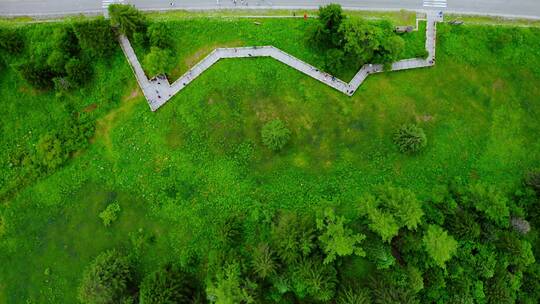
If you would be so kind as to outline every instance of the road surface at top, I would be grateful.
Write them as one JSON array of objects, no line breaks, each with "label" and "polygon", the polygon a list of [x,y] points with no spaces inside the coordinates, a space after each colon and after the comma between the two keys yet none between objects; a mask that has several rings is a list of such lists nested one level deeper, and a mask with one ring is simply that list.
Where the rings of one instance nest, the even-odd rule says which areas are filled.
[{"label": "road surface at top", "polygon": [[[409,10],[440,9],[448,12],[516,17],[540,18],[540,0],[330,0],[204,0],[126,0],[122,2],[133,4],[140,9],[149,10],[180,9],[208,9],[241,8],[279,8],[284,9],[291,8],[316,8],[320,5],[331,3],[339,3],[347,9],[382,10],[392,10],[405,9]],[[23,15],[63,15],[81,13],[101,13],[104,7],[114,0],[0,0],[0,15],[8,15],[12,16]]]}]

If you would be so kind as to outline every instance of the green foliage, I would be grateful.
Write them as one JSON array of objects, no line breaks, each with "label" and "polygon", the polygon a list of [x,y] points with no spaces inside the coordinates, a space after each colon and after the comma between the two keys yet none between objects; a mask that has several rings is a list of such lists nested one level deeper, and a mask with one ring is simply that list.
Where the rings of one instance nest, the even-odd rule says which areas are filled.
[{"label": "green foliage", "polygon": [[371,194],[364,195],[360,200],[359,207],[360,214],[367,217],[370,229],[379,235],[386,242],[390,241],[393,237],[397,235],[400,228],[406,227],[410,230],[414,230],[421,221],[423,214],[421,203],[411,191],[393,186],[388,185],[384,186],[380,186],[373,195]]},{"label": "green foliage", "polygon": [[121,210],[120,205],[116,202],[115,202],[108,205],[105,210],[102,211],[99,215],[103,222],[104,226],[109,227],[112,223],[116,221]]},{"label": "green foliage", "polygon": [[372,303],[377,304],[390,304],[394,303],[409,304],[420,304],[413,291],[407,288],[399,286],[391,282],[386,278],[382,277],[373,277],[370,281],[369,287],[371,292],[372,299]]},{"label": "green foliage", "polygon": [[93,262],[88,266],[84,272],[81,284],[79,288],[79,299],[82,303],[95,304],[106,304],[119,303],[129,297],[128,293],[133,274],[130,263],[127,257],[123,256],[119,252],[112,250],[103,253],[97,256]]},{"label": "green foliage", "polygon": [[261,132],[262,141],[265,146],[274,151],[278,151],[282,149],[288,142],[290,140],[291,134],[290,130],[287,128],[284,122],[278,119],[275,119],[265,124],[262,129]]},{"label": "green foliage", "polygon": [[39,89],[49,89],[54,86],[53,79],[56,75],[52,68],[51,68],[42,62],[32,61],[28,61],[17,66],[17,68],[23,78],[31,85]]},{"label": "green foliage", "polygon": [[197,297],[197,288],[195,278],[180,269],[176,266],[170,264],[166,264],[158,270],[146,276],[140,286],[139,299],[139,303],[144,304],[192,304]]},{"label": "green foliage", "polygon": [[133,34],[137,32],[144,32],[146,29],[146,19],[144,15],[132,5],[113,4],[108,7],[111,23],[114,27],[118,27],[121,33],[131,38]]},{"label": "green foliage", "polygon": [[469,186],[466,195],[462,198],[465,204],[473,207],[477,210],[483,212],[487,218],[496,224],[501,227],[509,227],[509,222],[510,212],[507,203],[508,199],[499,191],[494,186],[477,183]]},{"label": "green foliage", "polygon": [[100,16],[92,19],[84,19],[78,20],[72,24],[75,33],[78,39],[81,48],[92,57],[96,58],[103,57],[110,57],[115,49],[117,44],[114,34],[110,25],[109,21]]},{"label": "green foliage", "polygon": [[147,34],[148,34],[150,45],[156,47],[163,49],[167,49],[172,47],[172,38],[170,34],[170,29],[163,23],[152,23],[148,28]]},{"label": "green foliage", "polygon": [[377,38],[378,33],[380,30],[376,27],[368,23],[362,19],[352,18],[344,21],[340,27],[339,32],[343,37],[343,49],[346,53],[351,55],[362,64],[369,63],[374,56],[375,50],[379,48],[380,42]]},{"label": "green foliage", "polygon": [[367,255],[366,253],[367,258],[375,264],[376,268],[380,270],[389,268],[395,264],[395,259],[391,252],[391,248],[389,245],[380,243],[376,241],[375,243],[369,244],[366,249]]},{"label": "green foliage", "polygon": [[344,52],[340,49],[332,48],[327,51],[326,54],[325,67],[328,71],[332,73],[336,73],[342,69],[344,65],[346,60]]},{"label": "green foliage", "polygon": [[423,129],[418,126],[411,124],[401,126],[395,133],[393,139],[400,152],[408,154],[414,154],[419,152],[427,146],[427,139]]},{"label": "green foliage", "polygon": [[345,218],[342,216],[336,216],[332,209],[327,209],[324,214],[324,218],[321,219],[317,219],[317,228],[320,232],[319,240],[326,255],[324,262],[326,264],[333,262],[338,257],[348,256],[353,254],[362,257],[366,255],[365,251],[359,246],[366,237],[364,234],[356,234],[350,229],[345,227]]},{"label": "green foliage", "polygon": [[317,301],[328,301],[334,298],[337,279],[337,274],[335,268],[330,264],[323,263],[322,259],[316,258],[302,259],[300,262],[293,265],[291,279],[292,290],[299,299],[313,299]]},{"label": "green foliage", "polygon": [[92,75],[92,70],[89,64],[81,60],[75,58],[71,58],[65,65],[65,70],[67,75],[67,79],[74,85],[80,86],[89,81]]},{"label": "green foliage", "polygon": [[341,36],[338,30],[342,22],[345,17],[343,14],[341,6],[338,4],[330,4],[328,5],[319,7],[319,11],[318,18],[319,22],[314,29],[311,38],[318,46],[325,47],[327,48],[340,46],[341,40]]},{"label": "green foliage", "polygon": [[336,304],[370,304],[372,303],[368,289],[362,288],[356,288],[354,289],[349,287],[342,290],[338,293],[336,300]]},{"label": "green foliage", "polygon": [[291,264],[300,260],[310,254],[315,246],[314,240],[315,238],[315,228],[310,218],[305,216],[300,216],[294,213],[284,212],[279,215],[275,224],[273,224],[271,231],[272,246],[275,250],[278,257],[287,264]]},{"label": "green foliage", "polygon": [[445,263],[449,260],[456,254],[458,245],[457,241],[444,230],[440,227],[435,225],[429,225],[426,233],[423,238],[423,244],[427,253],[434,261],[436,265],[440,267],[445,268]]},{"label": "green foliage", "polygon": [[249,290],[255,287],[254,283],[248,281],[242,280],[241,275],[240,266],[236,263],[232,263],[224,266],[222,270],[218,272],[215,279],[211,280],[207,286],[206,292],[211,303],[222,304],[253,303],[255,302]]},{"label": "green foliage", "polygon": [[525,177],[524,182],[527,187],[529,187],[535,191],[538,196],[540,196],[540,169],[536,169],[528,172],[527,173]]},{"label": "green foliage", "polygon": [[254,250],[252,254],[252,262],[251,266],[256,276],[262,279],[265,279],[276,274],[277,269],[278,265],[269,246],[265,243],[260,243]]},{"label": "green foliage", "polygon": [[144,57],[143,62],[148,72],[152,76],[162,74],[167,74],[170,63],[173,59],[171,51],[166,49],[161,49],[157,47],[151,47],[151,51]]},{"label": "green foliage", "polygon": [[15,29],[7,27],[0,27],[0,50],[4,50],[9,53],[14,54],[20,53],[24,47],[24,41],[21,34]]},{"label": "green foliage", "polygon": [[69,155],[66,150],[62,147],[62,143],[61,139],[53,134],[47,134],[41,137],[36,145],[35,163],[39,166],[46,168],[46,171],[53,170],[57,168],[61,165],[67,160]]}]

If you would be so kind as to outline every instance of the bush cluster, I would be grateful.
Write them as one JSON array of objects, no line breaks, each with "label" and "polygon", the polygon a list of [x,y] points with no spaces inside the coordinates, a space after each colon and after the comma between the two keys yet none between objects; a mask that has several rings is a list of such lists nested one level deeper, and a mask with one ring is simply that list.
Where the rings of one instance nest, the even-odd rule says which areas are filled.
[{"label": "bush cluster", "polygon": [[393,139],[400,152],[408,154],[414,154],[419,152],[427,146],[427,138],[422,128],[421,128],[416,125],[412,124],[402,125],[395,133]]},{"label": "bush cluster", "polygon": [[368,63],[379,63],[384,64],[387,69],[392,62],[396,61],[404,50],[405,44],[404,40],[394,32],[394,27],[389,21],[383,21],[378,24],[374,24],[363,19],[359,18],[347,18],[343,13],[340,5],[336,4],[330,4],[319,8],[319,23],[312,29],[309,39],[319,48],[326,52],[326,69],[334,73],[338,72],[343,66],[344,61],[357,63],[359,66]]},{"label": "bush cluster", "polygon": [[67,25],[55,28],[48,44],[33,46],[29,57],[17,66],[21,75],[30,84],[36,88],[46,90],[54,87],[61,92],[68,91],[81,86],[91,79],[92,69],[90,61],[102,57],[110,56],[116,44],[109,22],[102,18],[98,18],[90,20],[76,20]]},{"label": "bush cluster", "polygon": [[282,149],[288,142],[290,140],[291,134],[290,130],[288,129],[283,121],[278,119],[275,119],[265,124],[262,129],[261,132],[262,141],[265,146],[274,151],[278,151]]}]

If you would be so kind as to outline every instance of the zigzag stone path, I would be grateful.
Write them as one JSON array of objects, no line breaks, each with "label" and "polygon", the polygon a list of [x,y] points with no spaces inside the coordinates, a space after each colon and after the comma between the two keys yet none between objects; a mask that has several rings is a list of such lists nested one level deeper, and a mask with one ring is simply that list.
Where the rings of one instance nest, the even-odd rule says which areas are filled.
[{"label": "zigzag stone path", "polygon": [[[271,46],[228,48],[217,48],[172,84],[163,76],[158,76],[151,79],[147,78],[128,39],[122,34],[119,38],[121,47],[133,70],[137,80],[145,96],[152,111],[155,111],[214,64],[221,59],[259,57],[271,57],[347,95],[352,96],[358,88],[370,74],[383,72],[383,66],[379,64],[367,64],[361,67],[349,84],[327,73],[321,71],[315,67],[275,47]],[[435,12],[427,12],[426,41],[426,48],[428,55],[427,59],[418,58],[401,60],[392,64],[391,70],[395,71],[435,66],[436,23],[442,21],[442,16]]]}]

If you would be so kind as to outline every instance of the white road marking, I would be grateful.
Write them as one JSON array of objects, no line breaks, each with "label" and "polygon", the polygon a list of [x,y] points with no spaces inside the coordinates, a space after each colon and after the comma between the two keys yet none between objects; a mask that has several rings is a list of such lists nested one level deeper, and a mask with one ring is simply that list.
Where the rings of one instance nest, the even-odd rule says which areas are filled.
[{"label": "white road marking", "polygon": [[423,2],[423,6],[426,7],[447,8],[447,0],[424,0]]}]

